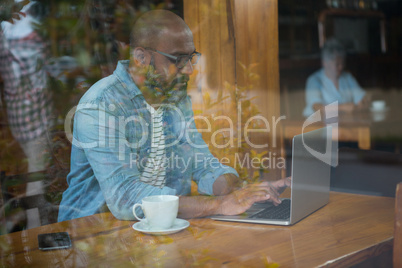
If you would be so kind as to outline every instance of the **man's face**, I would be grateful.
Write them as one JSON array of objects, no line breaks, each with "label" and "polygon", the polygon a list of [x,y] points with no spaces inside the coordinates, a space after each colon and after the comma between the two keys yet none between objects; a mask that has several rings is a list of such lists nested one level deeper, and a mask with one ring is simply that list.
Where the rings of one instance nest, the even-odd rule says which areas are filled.
[{"label": "man's face", "polygon": [[327,59],[323,61],[323,65],[326,73],[333,77],[339,78],[344,68],[344,57],[337,55],[331,59]]},{"label": "man's face", "polygon": [[[189,77],[193,72],[193,67],[189,61],[183,68],[178,68],[175,64],[175,60],[154,51],[148,50],[148,53],[151,53],[151,64],[154,69],[154,72],[148,74],[147,82],[160,88],[166,103],[176,103],[186,96],[187,96],[187,84]],[[152,48],[154,49],[173,56],[188,55],[192,54],[195,50],[191,32],[178,28],[169,28],[162,33],[159,44]]]}]

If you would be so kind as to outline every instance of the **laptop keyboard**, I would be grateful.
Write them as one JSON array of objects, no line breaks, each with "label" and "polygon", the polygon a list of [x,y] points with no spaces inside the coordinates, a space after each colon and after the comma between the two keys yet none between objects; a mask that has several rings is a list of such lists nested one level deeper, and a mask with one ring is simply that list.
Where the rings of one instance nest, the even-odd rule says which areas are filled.
[{"label": "laptop keyboard", "polygon": [[283,202],[277,206],[272,206],[265,209],[250,217],[253,218],[266,219],[285,220],[289,218],[290,216],[290,208],[291,200],[289,199],[285,199],[281,201]]}]

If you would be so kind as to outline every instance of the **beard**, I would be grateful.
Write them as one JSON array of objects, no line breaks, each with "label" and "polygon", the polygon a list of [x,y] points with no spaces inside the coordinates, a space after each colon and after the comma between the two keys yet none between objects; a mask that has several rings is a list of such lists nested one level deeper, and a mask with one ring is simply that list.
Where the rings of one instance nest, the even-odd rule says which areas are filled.
[{"label": "beard", "polygon": [[161,80],[159,75],[152,72],[148,72],[145,83],[145,90],[147,91],[146,95],[150,96],[150,99],[154,99],[157,102],[163,104],[169,104],[176,105],[187,96],[187,85],[189,78],[185,75],[181,75],[175,78],[171,82]]},{"label": "beard", "polygon": [[187,88],[188,78],[183,75],[179,77],[174,79],[170,84],[170,86],[165,87],[164,92],[166,99],[167,103],[172,104],[176,104],[180,102],[183,98],[187,97]]}]

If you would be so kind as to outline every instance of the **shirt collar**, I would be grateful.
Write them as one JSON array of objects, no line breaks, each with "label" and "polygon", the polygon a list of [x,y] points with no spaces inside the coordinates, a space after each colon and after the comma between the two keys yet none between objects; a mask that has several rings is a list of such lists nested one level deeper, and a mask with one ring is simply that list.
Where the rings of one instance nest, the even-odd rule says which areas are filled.
[{"label": "shirt collar", "polygon": [[122,60],[118,62],[115,72],[114,70],[114,75],[116,75],[130,95],[133,98],[137,96],[142,94],[130,75],[128,70],[129,66],[129,60]]}]

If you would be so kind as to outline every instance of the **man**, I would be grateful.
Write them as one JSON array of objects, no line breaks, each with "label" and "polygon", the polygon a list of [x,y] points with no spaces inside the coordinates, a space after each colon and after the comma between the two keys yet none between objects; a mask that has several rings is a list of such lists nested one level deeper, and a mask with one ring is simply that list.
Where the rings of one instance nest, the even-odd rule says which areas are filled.
[{"label": "man", "polygon": [[[131,55],[129,61],[120,61],[113,75],[101,80],[91,87],[81,100],[75,113],[73,146],[71,157],[71,171],[67,178],[69,186],[64,193],[59,212],[59,221],[85,216],[109,210],[119,219],[134,220],[131,209],[134,204],[140,202],[143,197],[151,195],[168,194],[179,196],[179,217],[185,218],[200,217],[216,214],[233,215],[244,212],[255,202],[270,200],[276,204],[281,203],[277,196],[289,183],[289,179],[280,180],[272,183],[264,182],[240,188],[236,171],[229,167],[221,165],[211,154],[194,125],[191,104],[186,92],[187,82],[200,55],[195,49],[191,31],[182,19],[169,11],[156,10],[147,13],[138,19],[133,28],[131,36]],[[197,183],[201,196],[188,196],[191,191],[191,178]]]},{"label": "man", "polygon": [[304,116],[309,116],[318,110],[322,110],[325,105],[338,101],[339,104],[337,108],[340,112],[349,113],[359,109],[366,108],[369,101],[368,95],[366,93],[360,86],[354,77],[349,73],[344,71],[345,61],[345,50],[342,44],[337,40],[332,38],[325,43],[322,52],[322,64],[323,68],[311,75],[308,79],[306,85],[306,106],[303,112]]}]

